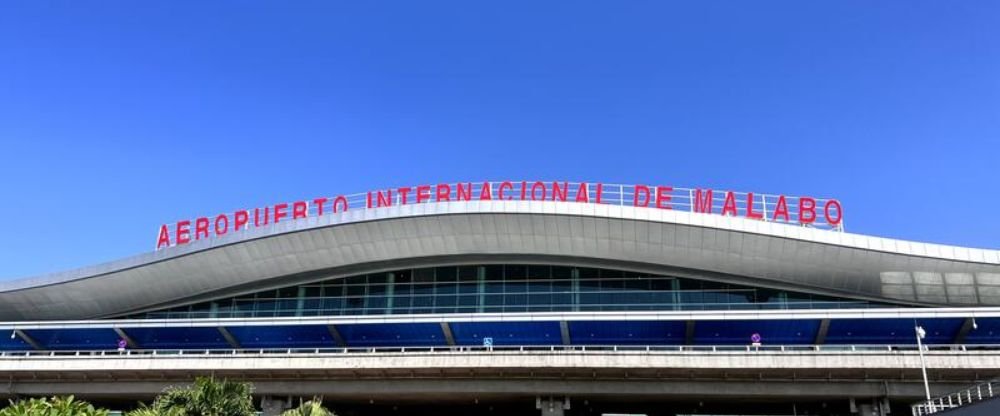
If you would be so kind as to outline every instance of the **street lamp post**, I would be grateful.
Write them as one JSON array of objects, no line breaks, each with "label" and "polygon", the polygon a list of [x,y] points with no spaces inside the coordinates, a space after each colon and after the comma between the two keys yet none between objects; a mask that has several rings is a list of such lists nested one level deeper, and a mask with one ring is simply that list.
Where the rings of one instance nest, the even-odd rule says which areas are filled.
[{"label": "street lamp post", "polygon": [[925,360],[923,352],[922,340],[926,335],[926,331],[920,326],[916,324],[915,329],[921,366],[925,394],[928,404],[930,404],[931,400]]}]

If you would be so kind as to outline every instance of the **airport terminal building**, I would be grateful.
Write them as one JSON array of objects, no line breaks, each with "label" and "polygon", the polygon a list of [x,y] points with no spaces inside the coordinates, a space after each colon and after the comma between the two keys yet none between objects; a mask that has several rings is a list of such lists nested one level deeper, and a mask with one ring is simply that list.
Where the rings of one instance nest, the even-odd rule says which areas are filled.
[{"label": "airport terminal building", "polygon": [[[579,415],[622,413],[677,415],[907,414],[926,394],[921,367],[926,367],[929,391],[935,396],[1000,376],[1000,251],[911,242],[847,233],[839,200],[658,186],[552,181],[487,181],[405,187],[283,203],[165,224],[156,231],[156,250],[134,257],[60,273],[0,283],[0,397],[67,394],[118,405],[151,398],[166,386],[206,375],[253,381],[263,413],[272,415],[300,397],[322,396],[341,415],[437,413]],[[922,355],[916,347],[918,326],[929,349]]]}]

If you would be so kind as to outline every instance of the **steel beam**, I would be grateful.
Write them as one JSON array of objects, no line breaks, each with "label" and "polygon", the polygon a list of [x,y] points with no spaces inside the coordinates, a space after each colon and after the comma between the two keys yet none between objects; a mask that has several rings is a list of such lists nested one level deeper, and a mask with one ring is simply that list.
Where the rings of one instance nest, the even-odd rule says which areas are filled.
[{"label": "steel beam", "polygon": [[685,345],[693,345],[694,341],[695,329],[696,322],[692,320],[686,321],[685,334]]},{"label": "steel beam", "polygon": [[347,347],[347,344],[339,332],[334,325],[327,325],[327,329],[336,345],[343,348]]},{"label": "steel beam", "polygon": [[969,332],[973,329],[974,319],[970,317],[965,319],[962,325],[956,335],[953,341],[953,344],[963,344]]},{"label": "steel beam", "polygon": [[830,318],[821,320],[813,345],[823,345],[827,336],[829,328],[830,322]]},{"label": "steel beam", "polygon": [[219,326],[217,328],[220,333],[230,346],[235,349],[240,349],[241,347],[238,341],[225,327]]},{"label": "steel beam", "polygon": [[571,339],[568,324],[566,321],[559,321],[561,338],[563,345],[571,345]]}]

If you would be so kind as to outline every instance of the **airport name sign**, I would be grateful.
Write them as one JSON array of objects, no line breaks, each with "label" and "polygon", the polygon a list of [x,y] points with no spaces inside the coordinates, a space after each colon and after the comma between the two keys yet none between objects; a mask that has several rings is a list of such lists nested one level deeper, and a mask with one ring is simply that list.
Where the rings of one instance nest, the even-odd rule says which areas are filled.
[{"label": "airport name sign", "polygon": [[679,188],[661,185],[622,185],[593,182],[541,181],[485,181],[429,185],[407,186],[349,195],[329,196],[246,209],[162,225],[159,229],[156,246],[157,250],[242,230],[311,217],[338,214],[351,210],[372,209],[414,204],[468,201],[549,201],[571,203],[602,204],[671,210],[680,210],[700,214],[710,214],[798,225],[838,231],[843,231],[843,215],[841,203],[837,200],[800,196],[771,195],[696,188]]}]

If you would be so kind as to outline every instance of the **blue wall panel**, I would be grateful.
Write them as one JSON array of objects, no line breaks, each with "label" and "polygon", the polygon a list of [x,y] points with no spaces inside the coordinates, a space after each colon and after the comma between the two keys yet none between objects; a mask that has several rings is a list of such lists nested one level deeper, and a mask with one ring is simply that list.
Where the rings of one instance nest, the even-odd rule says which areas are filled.
[{"label": "blue wall panel", "polygon": [[916,344],[915,331],[915,323],[920,325],[927,331],[927,336],[923,342],[929,344],[947,344],[952,343],[965,318],[950,318],[948,319],[892,319],[848,319],[832,320],[826,340],[826,344]]},{"label": "blue wall panel", "polygon": [[412,346],[441,346],[447,344],[442,329],[438,323],[408,323],[404,324],[366,324],[336,325],[336,329],[349,347]]},{"label": "blue wall panel", "polygon": [[125,332],[136,342],[141,349],[226,349],[231,347],[216,327],[191,327],[189,328],[125,328]]},{"label": "blue wall panel", "polygon": [[685,338],[686,322],[679,321],[572,321],[568,323],[571,343],[575,345],[683,345]]},{"label": "blue wall panel", "polygon": [[60,329],[26,330],[25,332],[46,350],[113,350],[117,348],[119,337],[112,328],[86,328],[84,329]]},{"label": "blue wall panel", "polygon": [[483,338],[490,336],[493,340],[493,345],[562,345],[559,322],[457,322],[449,324],[457,345],[474,345],[479,346],[483,345]]},{"label": "blue wall panel", "polygon": [[32,350],[33,348],[19,337],[12,337],[13,331],[11,331],[0,334],[0,350],[7,351],[17,351]]},{"label": "blue wall panel", "polygon": [[310,348],[333,347],[337,346],[326,326],[319,325],[301,326],[254,326],[226,327],[243,348]]},{"label": "blue wall panel", "polygon": [[820,320],[728,320],[724,321],[697,321],[695,325],[694,343],[701,345],[750,345],[752,334],[757,333],[761,335],[762,344],[808,345],[813,344],[820,324]]},{"label": "blue wall panel", "polygon": [[1000,344],[1000,318],[982,318],[976,320],[977,329],[971,329],[968,333],[965,339],[965,343],[974,344]]}]

